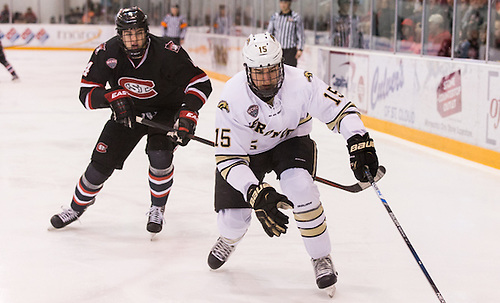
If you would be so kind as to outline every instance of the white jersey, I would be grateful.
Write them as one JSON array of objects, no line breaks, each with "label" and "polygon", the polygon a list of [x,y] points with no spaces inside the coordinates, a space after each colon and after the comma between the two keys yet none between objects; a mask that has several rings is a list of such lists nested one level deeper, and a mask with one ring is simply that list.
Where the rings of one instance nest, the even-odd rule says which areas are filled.
[{"label": "white jersey", "polygon": [[[293,137],[308,135],[312,129],[312,117],[316,118],[325,123],[333,132],[341,132],[346,139],[357,133],[363,135],[366,131],[359,117],[359,112],[353,103],[349,101],[341,94],[332,89],[323,81],[314,77],[311,73],[285,64],[284,69],[284,78],[282,86],[272,101],[272,106],[263,101],[252,92],[247,83],[246,71],[242,71],[237,74],[226,83],[223,90],[216,114],[215,124],[216,132],[216,161],[218,170],[229,183],[245,195],[249,184],[259,184],[249,167],[249,155],[256,155],[270,150],[282,142]],[[237,181],[242,179],[252,179],[243,182]]]}]

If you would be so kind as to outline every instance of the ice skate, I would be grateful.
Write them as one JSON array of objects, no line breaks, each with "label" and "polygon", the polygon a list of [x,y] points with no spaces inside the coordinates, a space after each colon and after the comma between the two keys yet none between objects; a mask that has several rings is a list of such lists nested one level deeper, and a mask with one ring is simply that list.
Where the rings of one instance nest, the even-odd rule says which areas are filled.
[{"label": "ice skate", "polygon": [[19,79],[19,78],[17,74],[14,74],[12,78],[12,81],[18,81]]},{"label": "ice skate", "polygon": [[59,229],[62,228],[75,221],[82,215],[85,210],[81,211],[76,211],[71,208],[67,209],[65,209],[60,213],[53,216],[52,217],[50,221],[52,225],[55,229]]},{"label": "ice skate", "polygon": [[163,220],[164,222],[164,216],[165,206],[160,206],[162,207],[152,205],[148,213],[148,220],[146,228],[152,235],[151,236],[151,240],[152,240],[154,236],[162,230]]},{"label": "ice skate", "polygon": [[313,265],[316,278],[316,282],[319,289],[324,289],[330,297],[334,297],[333,296],[336,290],[335,285],[337,281],[337,276],[338,274],[335,269],[332,261],[330,255],[316,259],[312,259],[312,263]]},{"label": "ice skate", "polygon": [[217,240],[215,244],[212,248],[209,254],[207,262],[210,268],[214,270],[220,268],[227,260],[236,247],[235,245],[228,244],[229,240],[221,236]]}]

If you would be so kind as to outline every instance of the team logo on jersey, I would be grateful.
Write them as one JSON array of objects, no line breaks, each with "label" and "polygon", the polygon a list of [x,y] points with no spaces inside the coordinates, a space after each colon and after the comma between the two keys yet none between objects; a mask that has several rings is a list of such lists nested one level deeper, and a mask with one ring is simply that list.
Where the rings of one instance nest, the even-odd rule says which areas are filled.
[{"label": "team logo on jersey", "polygon": [[218,103],[217,107],[222,110],[227,110],[225,111],[229,113],[229,107],[227,102],[223,100],[222,100]]},{"label": "team logo on jersey", "polygon": [[180,46],[177,45],[171,41],[169,41],[165,46],[165,48],[171,51],[178,53],[180,49]]},{"label": "team logo on jersey", "polygon": [[95,54],[96,55],[97,55],[99,51],[103,50],[104,52],[106,49],[106,43],[103,43],[101,44],[96,48],[94,52]]},{"label": "team logo on jersey", "polygon": [[123,77],[118,80],[118,84],[127,90],[132,97],[139,99],[148,99],[155,96],[159,93],[154,90],[155,84],[153,81],[149,80],[138,79],[127,77]]},{"label": "team logo on jersey", "polygon": [[106,62],[106,63],[108,66],[109,67],[112,69],[114,69],[116,67],[117,63],[117,59],[113,58],[109,58]]},{"label": "team logo on jersey", "polygon": [[255,118],[258,116],[259,111],[259,107],[256,105],[252,105],[247,109],[247,113],[251,116]]},{"label": "team logo on jersey", "polygon": [[102,142],[99,142],[96,147],[96,151],[100,153],[106,153],[107,151],[108,146]]},{"label": "team logo on jersey", "polygon": [[305,71],[304,72],[304,76],[307,78],[308,82],[312,82],[313,74],[311,72]]}]

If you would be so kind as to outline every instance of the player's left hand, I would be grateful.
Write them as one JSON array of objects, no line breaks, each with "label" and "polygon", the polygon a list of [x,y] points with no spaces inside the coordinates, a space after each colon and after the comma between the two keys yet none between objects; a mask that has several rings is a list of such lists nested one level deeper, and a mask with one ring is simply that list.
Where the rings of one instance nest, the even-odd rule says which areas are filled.
[{"label": "player's left hand", "polygon": [[366,166],[367,166],[372,176],[375,176],[377,172],[379,164],[374,145],[373,139],[370,138],[368,133],[366,133],[362,136],[358,134],[353,136],[347,140],[347,146],[350,156],[350,162],[351,168],[357,180],[364,182],[368,182],[368,178],[366,176],[364,172]]},{"label": "player's left hand", "polygon": [[179,145],[183,146],[187,145],[189,141],[194,135],[198,119],[198,112],[190,110],[185,108],[181,108],[176,116],[176,121],[173,128],[177,131],[176,141]]},{"label": "player's left hand", "polygon": [[273,187],[264,182],[257,185],[251,185],[248,191],[248,201],[255,211],[255,213],[263,228],[269,237],[277,236],[278,238],[281,234],[285,234],[287,230],[288,218],[285,214],[278,210],[278,208],[285,209],[293,209],[293,203],[284,195],[277,193]]}]

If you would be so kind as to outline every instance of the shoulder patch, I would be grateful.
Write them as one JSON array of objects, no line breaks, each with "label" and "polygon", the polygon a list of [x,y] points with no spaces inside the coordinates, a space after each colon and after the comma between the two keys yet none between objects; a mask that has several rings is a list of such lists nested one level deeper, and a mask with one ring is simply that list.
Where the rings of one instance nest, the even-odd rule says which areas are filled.
[{"label": "shoulder patch", "polygon": [[106,49],[106,43],[103,43],[99,45],[94,51],[95,55],[97,55],[99,51],[103,50],[104,52]]},{"label": "shoulder patch", "polygon": [[305,71],[304,72],[304,76],[307,78],[308,82],[311,82],[313,77],[313,74],[311,72]]},{"label": "shoulder patch", "polygon": [[165,45],[165,47],[166,49],[172,51],[176,53],[178,53],[180,49],[180,46],[176,45],[174,42],[170,41]]},{"label": "shoulder patch", "polygon": [[116,67],[118,62],[116,58],[108,58],[106,62],[107,66],[111,68],[112,69],[114,69]]},{"label": "shoulder patch", "polygon": [[229,114],[229,107],[227,101],[222,100],[218,103],[217,107],[221,110],[226,110]]}]

